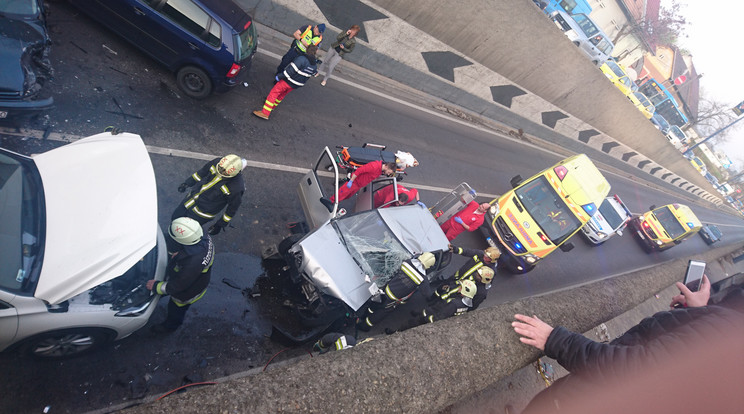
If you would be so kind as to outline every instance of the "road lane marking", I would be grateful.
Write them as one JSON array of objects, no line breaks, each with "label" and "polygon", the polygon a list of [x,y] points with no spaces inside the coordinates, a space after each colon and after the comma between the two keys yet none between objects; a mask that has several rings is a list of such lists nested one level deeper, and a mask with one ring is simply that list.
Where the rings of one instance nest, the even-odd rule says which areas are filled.
[{"label": "road lane marking", "polygon": [[[146,145],[148,152],[153,154],[183,158],[209,161],[220,156],[218,155],[209,154],[176,149]],[[304,174],[308,173],[312,169],[279,164],[269,163],[253,160],[247,160],[247,167],[293,173]],[[0,127],[0,133],[7,135],[43,139],[44,131],[37,130],[23,129],[19,132],[8,128]],[[85,137],[71,134],[54,133],[50,133],[46,139],[55,141],[66,142],[73,142],[81,139]],[[411,183],[411,187],[422,190],[445,193],[451,192],[452,188],[447,188]],[[478,196],[489,198],[497,198],[499,195],[484,193],[479,193]],[[323,171],[319,171],[319,175],[327,177],[334,177],[330,172]]]}]

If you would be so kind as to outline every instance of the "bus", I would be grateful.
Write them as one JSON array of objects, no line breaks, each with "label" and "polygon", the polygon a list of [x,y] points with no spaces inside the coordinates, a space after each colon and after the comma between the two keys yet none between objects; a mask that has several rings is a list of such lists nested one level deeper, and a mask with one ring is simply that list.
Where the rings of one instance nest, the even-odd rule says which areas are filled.
[{"label": "bus", "polygon": [[546,5],[543,10],[545,14],[550,15],[557,10],[561,10],[569,14],[575,14],[579,13],[589,15],[592,9],[586,0],[544,0],[540,2]]},{"label": "bus", "polygon": [[656,109],[655,113],[662,115],[671,125],[676,125],[681,128],[689,122],[687,118],[667,88],[653,78],[649,78],[644,83],[639,86],[639,91],[648,97],[654,105]]}]

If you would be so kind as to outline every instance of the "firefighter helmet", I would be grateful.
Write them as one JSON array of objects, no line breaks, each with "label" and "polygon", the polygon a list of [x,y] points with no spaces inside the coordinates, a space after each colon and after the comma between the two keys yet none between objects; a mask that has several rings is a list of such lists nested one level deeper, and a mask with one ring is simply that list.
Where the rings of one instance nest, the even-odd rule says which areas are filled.
[{"label": "firefighter helmet", "polygon": [[487,256],[493,261],[497,260],[500,257],[501,253],[499,249],[495,247],[488,247],[485,251],[485,255]]},{"label": "firefighter helmet", "polygon": [[477,269],[477,271],[480,276],[482,283],[486,284],[490,283],[493,279],[495,273],[493,269],[487,266],[481,266],[481,267]]},{"label": "firefighter helmet", "polygon": [[220,176],[227,178],[235,177],[237,175],[242,171],[243,165],[242,159],[238,156],[234,154],[230,154],[223,157],[219,162],[217,166],[217,171]]},{"label": "firefighter helmet", "polygon": [[474,282],[470,280],[462,280],[461,285],[460,292],[462,296],[467,297],[471,299],[475,296],[477,289],[477,288]]},{"label": "firefighter helmet", "polygon": [[434,254],[430,252],[424,252],[417,258],[420,263],[422,264],[425,269],[429,269],[431,267],[435,264],[436,258]]},{"label": "firefighter helmet", "polygon": [[172,221],[172,222],[169,228],[169,233],[172,239],[183,245],[193,245],[199,242],[203,236],[203,230],[201,225],[194,219],[187,217],[181,217]]}]

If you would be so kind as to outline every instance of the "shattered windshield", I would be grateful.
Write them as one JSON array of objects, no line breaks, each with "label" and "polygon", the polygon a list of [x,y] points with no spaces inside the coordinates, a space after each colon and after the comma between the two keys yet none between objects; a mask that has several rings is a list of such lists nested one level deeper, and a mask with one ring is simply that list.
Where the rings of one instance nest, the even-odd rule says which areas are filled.
[{"label": "shattered windshield", "polygon": [[541,176],[521,187],[516,190],[516,194],[524,207],[551,241],[555,244],[559,244],[566,238],[572,234],[581,224],[565,203],[550,185],[544,176]]},{"label": "shattered windshield", "polygon": [[403,261],[413,256],[398,240],[376,210],[366,212],[349,216],[334,222],[334,227],[349,253],[364,271],[380,288],[384,287],[400,267]]},{"label": "shattered windshield", "polygon": [[32,284],[38,276],[39,264],[37,259],[40,258],[42,242],[40,233],[42,216],[40,208],[42,201],[41,196],[40,179],[35,170],[0,152],[0,224],[0,264],[0,288],[14,292],[22,293],[31,291]]}]

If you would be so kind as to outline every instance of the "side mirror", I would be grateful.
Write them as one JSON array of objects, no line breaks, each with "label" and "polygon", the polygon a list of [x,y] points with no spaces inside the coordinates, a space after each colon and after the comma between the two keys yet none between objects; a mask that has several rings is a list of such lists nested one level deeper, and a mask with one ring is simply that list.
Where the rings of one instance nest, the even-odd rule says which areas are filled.
[{"label": "side mirror", "polygon": [[563,252],[568,252],[572,250],[575,247],[573,243],[569,242],[568,242],[561,245],[560,248]]},{"label": "side mirror", "polygon": [[616,233],[618,236],[622,236],[623,235],[623,231],[621,230],[617,230]]},{"label": "side mirror", "polygon": [[512,188],[516,188],[517,187],[521,184],[522,180],[522,179],[521,175],[515,175],[510,181]]},{"label": "side mirror", "polygon": [[654,210],[656,209],[656,205],[651,205],[649,208],[649,210]]}]

